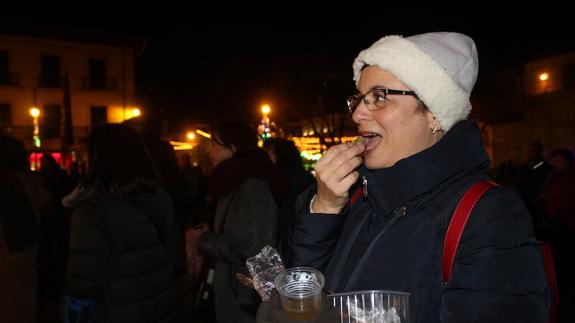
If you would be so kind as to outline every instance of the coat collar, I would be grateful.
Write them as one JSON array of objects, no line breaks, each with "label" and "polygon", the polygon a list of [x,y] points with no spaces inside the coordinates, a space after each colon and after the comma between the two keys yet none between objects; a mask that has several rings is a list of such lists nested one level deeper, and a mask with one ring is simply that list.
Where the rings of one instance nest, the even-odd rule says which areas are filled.
[{"label": "coat collar", "polygon": [[440,184],[448,182],[452,178],[461,176],[474,171],[484,172],[488,169],[490,162],[482,143],[479,129],[474,120],[465,120],[458,123],[446,133],[444,137],[434,145],[414,155],[399,161],[392,167],[373,170],[367,169],[364,165],[360,169],[360,175],[367,179],[368,196],[375,205],[386,213],[396,209]]}]

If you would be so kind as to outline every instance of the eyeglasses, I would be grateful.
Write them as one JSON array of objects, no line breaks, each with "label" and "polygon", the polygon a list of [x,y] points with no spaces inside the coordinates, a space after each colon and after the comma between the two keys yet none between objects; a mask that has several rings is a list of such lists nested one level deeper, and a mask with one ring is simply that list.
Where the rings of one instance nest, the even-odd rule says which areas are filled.
[{"label": "eyeglasses", "polygon": [[364,94],[358,93],[347,98],[347,104],[349,113],[352,114],[362,100],[366,106],[368,110],[373,111],[379,110],[385,108],[388,101],[387,96],[390,95],[409,95],[413,96],[418,99],[418,97],[414,91],[397,90],[393,89],[381,88],[373,88]]}]

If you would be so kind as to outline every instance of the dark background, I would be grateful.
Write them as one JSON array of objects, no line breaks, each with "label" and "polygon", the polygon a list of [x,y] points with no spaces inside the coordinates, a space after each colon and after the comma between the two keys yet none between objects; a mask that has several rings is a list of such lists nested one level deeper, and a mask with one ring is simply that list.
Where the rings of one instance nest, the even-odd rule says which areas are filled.
[{"label": "dark background", "polygon": [[407,9],[391,11],[367,7],[354,14],[303,16],[294,15],[287,18],[257,16],[234,19],[204,16],[202,20],[171,15],[139,17],[127,23],[119,17],[4,17],[0,23],[0,32],[122,45],[134,48],[136,54],[135,67],[136,97],[147,113],[169,119],[175,125],[178,121],[201,122],[223,119],[257,120],[260,105],[265,102],[271,104],[274,121],[294,121],[303,117],[318,100],[319,96],[327,97],[331,103],[340,102],[343,110],[345,97],[354,91],[351,65],[356,55],[382,36],[392,34],[410,35],[430,31],[455,31],[467,34],[476,41],[480,58],[480,74],[474,96],[489,96],[489,79],[493,71],[508,70],[520,71],[523,63],[529,60],[575,50],[575,43],[570,18],[559,16],[562,10],[556,7],[554,14],[543,13],[522,14],[516,13],[494,15],[482,13],[417,15],[407,14]]}]

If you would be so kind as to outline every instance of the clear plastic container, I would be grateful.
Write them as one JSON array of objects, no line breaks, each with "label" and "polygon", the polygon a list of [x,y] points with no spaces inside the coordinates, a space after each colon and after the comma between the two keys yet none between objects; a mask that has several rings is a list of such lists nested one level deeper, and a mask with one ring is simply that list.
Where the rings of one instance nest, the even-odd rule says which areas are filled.
[{"label": "clear plastic container", "polygon": [[321,293],[324,283],[324,277],[321,272],[312,268],[304,267],[295,267],[285,270],[277,275],[274,282],[277,290],[280,296],[282,307],[287,316],[294,320],[312,320],[320,309],[321,301]]},{"label": "clear plastic container", "polygon": [[340,322],[357,323],[409,323],[409,293],[384,290],[369,290],[367,291],[361,291],[333,294],[327,295],[328,299],[328,303],[338,309],[340,313]]},{"label": "clear plastic container", "polygon": [[262,248],[261,252],[254,256],[247,259],[246,264],[253,281],[254,287],[261,297],[263,301],[269,301],[271,293],[274,288],[274,279],[279,273],[285,270],[281,258],[275,249],[267,245]]}]

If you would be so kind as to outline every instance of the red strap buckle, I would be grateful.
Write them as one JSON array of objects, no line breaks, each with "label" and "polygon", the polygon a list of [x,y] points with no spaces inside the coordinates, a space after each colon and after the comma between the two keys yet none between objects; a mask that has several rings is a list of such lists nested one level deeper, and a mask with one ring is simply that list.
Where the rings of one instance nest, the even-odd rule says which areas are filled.
[{"label": "red strap buckle", "polygon": [[349,202],[350,206],[354,205],[357,201],[362,195],[364,190],[363,187],[359,187],[352,195]]}]

